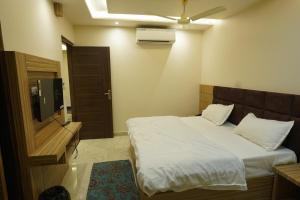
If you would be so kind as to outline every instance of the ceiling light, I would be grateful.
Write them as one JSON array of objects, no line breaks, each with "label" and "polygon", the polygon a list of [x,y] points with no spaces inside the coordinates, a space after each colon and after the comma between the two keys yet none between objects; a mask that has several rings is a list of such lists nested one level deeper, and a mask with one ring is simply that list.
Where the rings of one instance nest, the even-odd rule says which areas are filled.
[{"label": "ceiling light", "polygon": [[[137,21],[150,22],[154,22],[171,23],[175,25],[176,21],[161,17],[152,15],[143,15],[123,14],[112,14],[108,13],[107,8],[106,0],[85,0],[85,2],[89,10],[91,17],[97,19],[119,20]],[[207,25],[213,25],[221,23],[222,20],[216,19],[209,19],[203,18],[196,21],[193,21],[192,24]],[[171,17],[174,18],[179,19],[179,17]],[[101,1],[101,7],[100,5],[99,7],[100,3]]]}]

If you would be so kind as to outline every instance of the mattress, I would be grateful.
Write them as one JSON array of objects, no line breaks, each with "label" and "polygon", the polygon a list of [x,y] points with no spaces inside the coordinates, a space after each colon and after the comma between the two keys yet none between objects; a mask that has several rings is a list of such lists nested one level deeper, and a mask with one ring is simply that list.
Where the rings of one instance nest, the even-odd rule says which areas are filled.
[{"label": "mattress", "polygon": [[170,116],[165,116],[161,117],[134,118],[127,121],[128,131],[131,143],[134,149],[136,159],[137,179],[139,186],[149,197],[156,193],[161,192],[172,191],[179,192],[195,188],[211,189],[218,190],[246,190],[247,188],[245,173],[245,168],[242,160],[216,143],[201,135],[198,130],[188,126],[178,117]]},{"label": "mattress", "polygon": [[184,117],[180,118],[187,126],[191,127],[210,140],[220,145],[227,150],[231,152],[241,159],[244,162],[246,174],[246,178],[251,178],[264,176],[268,175],[272,175],[272,167],[276,165],[295,163],[297,162],[296,154],[291,150],[284,147],[281,147],[275,151],[268,151],[256,144],[240,136],[233,133],[234,125],[228,122],[221,126],[216,126],[211,122],[201,117]]},{"label": "mattress", "polygon": [[[242,177],[236,176],[243,174],[243,179],[264,176],[272,174],[272,167],[276,165],[292,163],[296,163],[296,156],[294,152],[286,148],[282,147],[275,151],[267,151],[261,147],[233,133],[234,125],[230,123],[226,123],[221,126],[217,126],[201,117],[178,117],[167,116],[163,117],[152,117],[131,119],[126,122],[129,129],[130,142],[134,149],[136,158],[137,175],[137,179],[141,189],[150,196],[158,192],[162,192],[170,190],[179,192],[185,190],[199,187],[199,188],[219,190],[232,189],[237,189],[237,186],[243,186]],[[229,177],[239,177],[235,180],[226,182]],[[235,176],[227,176],[234,171]],[[226,157],[233,159],[226,162]],[[209,164],[209,159],[212,159],[213,163]],[[213,180],[207,184],[205,180]],[[217,179],[221,180],[220,184],[215,180]],[[197,180],[197,175],[202,181]],[[216,155],[215,149],[219,149]],[[223,179],[223,175],[228,177]],[[207,164],[202,165],[205,161]],[[203,147],[203,139],[205,143]],[[233,155],[234,159],[229,155]],[[235,186],[230,188],[230,185]],[[220,151],[222,148],[224,152]]]}]

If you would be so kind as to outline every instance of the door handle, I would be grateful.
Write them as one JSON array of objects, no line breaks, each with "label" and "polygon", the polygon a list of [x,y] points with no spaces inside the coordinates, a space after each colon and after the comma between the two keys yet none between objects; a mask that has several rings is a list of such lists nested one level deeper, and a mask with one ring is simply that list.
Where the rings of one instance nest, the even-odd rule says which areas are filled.
[{"label": "door handle", "polygon": [[112,94],[111,90],[107,90],[107,92],[103,94],[106,95],[107,95],[108,99],[111,100],[112,98]]}]

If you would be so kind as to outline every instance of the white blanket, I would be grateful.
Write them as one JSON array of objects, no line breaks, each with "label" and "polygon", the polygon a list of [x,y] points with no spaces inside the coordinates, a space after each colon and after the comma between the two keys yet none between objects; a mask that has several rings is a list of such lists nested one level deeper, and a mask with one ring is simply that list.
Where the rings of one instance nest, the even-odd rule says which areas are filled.
[{"label": "white blanket", "polygon": [[183,123],[178,117],[166,116],[162,117],[134,118],[127,121],[130,139],[135,151],[138,183],[140,187],[146,194],[150,196],[158,192],[174,191],[178,192],[194,188],[214,189],[216,190],[220,189],[224,190],[228,189],[243,190],[247,189],[244,164],[238,157],[204,137],[199,132]]},{"label": "white blanket", "polygon": [[234,128],[237,127],[229,122],[227,122],[221,126],[217,126],[211,122],[201,117],[181,117],[180,120],[188,126],[194,129],[200,133],[206,133],[202,135],[212,141],[216,143],[234,154],[241,159],[244,163],[246,174],[246,179],[251,178],[273,175],[273,166],[280,165],[288,164],[297,163],[296,154],[291,150],[282,146],[275,151],[268,151],[262,147],[234,133]]}]

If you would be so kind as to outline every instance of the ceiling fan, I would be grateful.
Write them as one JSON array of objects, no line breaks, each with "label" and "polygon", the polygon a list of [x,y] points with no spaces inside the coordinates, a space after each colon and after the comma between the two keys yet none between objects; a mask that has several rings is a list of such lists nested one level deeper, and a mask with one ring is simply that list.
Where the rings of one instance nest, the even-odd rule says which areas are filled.
[{"label": "ceiling fan", "polygon": [[191,17],[187,16],[186,13],[186,8],[188,1],[189,0],[182,0],[183,7],[183,11],[181,15],[180,19],[175,19],[175,18],[161,15],[157,15],[157,16],[163,17],[168,19],[177,21],[178,24],[188,24],[192,22],[210,15],[212,15],[226,10],[227,9],[223,6],[219,6],[205,11],[201,13],[195,15]]}]

